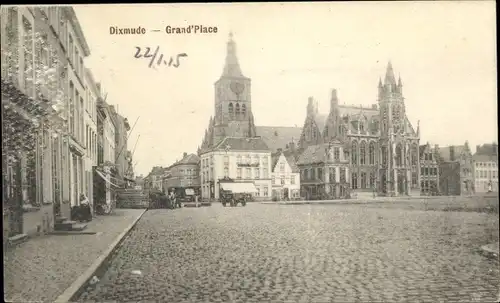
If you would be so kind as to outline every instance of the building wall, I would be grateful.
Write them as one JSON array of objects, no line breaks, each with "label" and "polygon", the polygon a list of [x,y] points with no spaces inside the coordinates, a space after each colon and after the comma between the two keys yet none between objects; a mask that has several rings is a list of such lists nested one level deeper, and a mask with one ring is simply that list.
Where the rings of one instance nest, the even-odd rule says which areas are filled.
[{"label": "building wall", "polygon": [[86,96],[84,120],[85,126],[85,147],[86,151],[84,163],[85,161],[85,192],[91,205],[93,205],[93,188],[94,180],[93,167],[97,165],[97,111],[96,113],[97,97],[99,94],[95,81],[89,69],[85,71],[85,84]]},{"label": "building wall", "polygon": [[442,162],[439,167],[440,175],[439,186],[440,184],[440,191],[442,195],[451,196],[457,196],[462,194],[462,190],[460,173],[461,169],[459,162]]},{"label": "building wall", "polygon": [[483,193],[488,192],[489,188],[489,184],[491,184],[491,190],[498,193],[498,166],[496,161],[474,161],[474,177],[475,193]]},{"label": "building wall", "polygon": [[300,173],[296,172],[293,172],[285,156],[281,154],[273,169],[271,178],[272,180],[273,196],[274,198],[277,194],[281,199],[283,195],[283,189],[288,189],[289,193],[289,198],[300,198]]},{"label": "building wall", "polygon": [[200,187],[201,183],[200,184],[200,179],[199,164],[181,164],[170,167],[170,172],[171,176],[166,180],[166,184],[167,188],[176,187]]},{"label": "building wall", "polygon": [[440,184],[439,186],[440,176],[439,178],[440,173],[436,150],[431,149],[430,147],[426,147],[420,156],[420,166],[421,184],[420,186],[422,195],[439,195],[440,191]]},{"label": "building wall", "polygon": [[[207,199],[211,198],[211,193],[210,182],[212,182],[214,191],[213,195],[215,199],[219,199],[219,191],[220,187],[218,181],[226,177],[233,179],[236,181],[253,181],[256,187],[259,192],[255,196],[256,199],[270,199],[272,193],[271,180],[271,152],[247,151],[231,151],[227,152],[221,151],[213,151],[201,155],[200,168],[202,192],[202,198]],[[258,163],[259,167],[244,167],[239,165],[250,163]]]}]

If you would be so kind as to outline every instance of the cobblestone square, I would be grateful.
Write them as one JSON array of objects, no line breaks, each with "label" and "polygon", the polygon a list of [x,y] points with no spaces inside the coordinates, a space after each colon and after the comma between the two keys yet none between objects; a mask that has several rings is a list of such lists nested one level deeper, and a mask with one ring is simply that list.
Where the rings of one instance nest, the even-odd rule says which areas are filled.
[{"label": "cobblestone square", "polygon": [[224,208],[218,204],[204,208],[175,210],[150,210],[142,218],[126,240],[106,273],[95,287],[82,294],[79,301],[232,302],[391,302],[395,301],[436,302],[472,301],[481,302],[494,302],[497,298],[499,287],[498,263],[480,254],[479,247],[491,241],[498,241],[498,215],[474,212],[447,212],[391,207],[379,203],[370,206],[362,205],[295,205],[291,206],[251,204],[246,207]]}]

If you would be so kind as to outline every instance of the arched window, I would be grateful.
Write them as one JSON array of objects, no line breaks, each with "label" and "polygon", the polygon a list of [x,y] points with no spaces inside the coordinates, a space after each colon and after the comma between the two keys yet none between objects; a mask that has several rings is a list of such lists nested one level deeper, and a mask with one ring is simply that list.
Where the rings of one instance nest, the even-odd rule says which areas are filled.
[{"label": "arched window", "polygon": [[239,117],[240,113],[240,105],[237,103],[235,107],[235,114],[237,118]]},{"label": "arched window", "polygon": [[361,188],[363,189],[367,188],[367,176],[366,172],[361,172],[361,179],[360,184],[361,182]]},{"label": "arched window", "polygon": [[366,144],[363,140],[360,145],[360,164],[363,165],[366,163]]},{"label": "arched window", "polygon": [[357,165],[358,163],[358,146],[356,141],[355,140],[352,144],[351,153],[351,164],[353,165]]},{"label": "arched window", "polygon": [[234,111],[233,104],[231,103],[229,103],[228,109],[230,118],[232,119],[234,115]]},{"label": "arched window", "polygon": [[241,111],[242,117],[245,118],[246,116],[246,105],[244,104],[242,104]]},{"label": "arched window", "polygon": [[328,137],[328,127],[326,127],[324,131],[324,136],[327,137]]},{"label": "arched window", "polygon": [[402,166],[402,148],[400,144],[399,143],[396,147],[395,154],[396,152],[396,166]]},{"label": "arched window", "polygon": [[418,149],[416,144],[412,144],[411,153],[411,164],[413,165],[417,165]]},{"label": "arched window", "polygon": [[370,165],[374,165],[375,163],[375,144],[374,142],[370,142],[369,145],[369,163]]}]

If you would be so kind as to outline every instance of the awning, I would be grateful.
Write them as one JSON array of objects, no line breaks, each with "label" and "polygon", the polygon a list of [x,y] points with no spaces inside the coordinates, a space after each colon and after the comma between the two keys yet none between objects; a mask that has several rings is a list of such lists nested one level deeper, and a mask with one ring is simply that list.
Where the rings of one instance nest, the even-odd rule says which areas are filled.
[{"label": "awning", "polygon": [[221,186],[223,190],[230,191],[234,193],[256,193],[258,192],[254,184],[252,183],[240,183],[234,182],[236,183],[221,183],[220,186]]},{"label": "awning", "polygon": [[97,174],[101,177],[107,182],[111,185],[115,186],[115,187],[119,188],[121,187],[111,182],[105,175],[100,172],[96,170]]}]

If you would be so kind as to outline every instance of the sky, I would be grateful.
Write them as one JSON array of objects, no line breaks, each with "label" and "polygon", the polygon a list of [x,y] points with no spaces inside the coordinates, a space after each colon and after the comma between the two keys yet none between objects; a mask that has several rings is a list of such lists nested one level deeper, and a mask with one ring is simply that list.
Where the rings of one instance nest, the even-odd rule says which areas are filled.
[{"label": "sky", "polygon": [[[304,126],[308,96],[312,96],[319,102],[319,112],[328,113],[331,89],[337,89],[340,103],[368,106],[376,102],[378,80],[384,77],[388,61],[392,62],[396,76],[402,78],[407,114],[414,128],[420,120],[421,144],[428,142],[442,146],[463,144],[467,139],[473,151],[476,145],[497,141],[496,16],[494,1],[454,2],[438,2],[290,3],[172,4],[116,5],[74,5],[75,11],[91,51],[85,62],[108,94],[107,102],[114,105],[133,124],[137,122],[130,135],[128,147],[133,153],[136,175],[147,174],[153,166],[167,166],[182,158],[183,152],[195,153],[201,142],[210,117],[214,114],[214,82],[218,80],[223,69],[229,32],[233,32],[239,62],[244,75],[252,79],[252,107],[256,126]],[[149,68],[149,59],[134,57],[136,47],[156,49],[167,58],[182,53],[186,53],[178,68],[163,66]],[[216,26],[219,32],[206,34],[165,34],[166,25],[177,27],[191,25]],[[123,28],[144,27],[147,32],[143,35],[110,35],[111,26]]]}]

